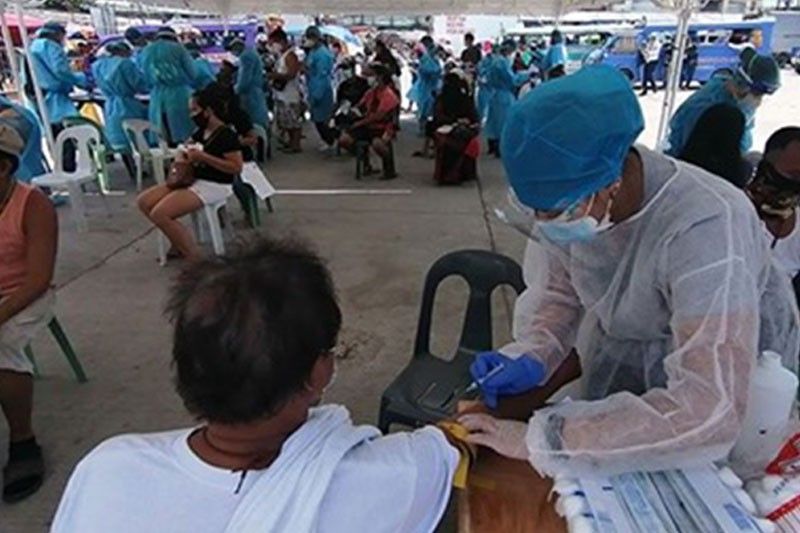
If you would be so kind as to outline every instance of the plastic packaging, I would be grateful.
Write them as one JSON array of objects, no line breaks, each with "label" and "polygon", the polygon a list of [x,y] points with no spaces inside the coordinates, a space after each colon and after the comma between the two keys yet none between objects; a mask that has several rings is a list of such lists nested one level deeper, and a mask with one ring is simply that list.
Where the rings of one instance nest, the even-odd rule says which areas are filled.
[{"label": "plastic packaging", "polygon": [[762,479],[749,482],[746,486],[747,491],[755,502],[760,515],[775,523],[777,532],[786,533],[800,531],[800,478],[769,475]]},{"label": "plastic packaging", "polygon": [[780,354],[766,350],[759,359],[753,374],[750,386],[748,403],[740,435],[730,455],[732,463],[739,471],[744,472],[753,469],[762,470],[778,452],[785,437],[789,419],[798,390],[798,377],[782,366]]}]

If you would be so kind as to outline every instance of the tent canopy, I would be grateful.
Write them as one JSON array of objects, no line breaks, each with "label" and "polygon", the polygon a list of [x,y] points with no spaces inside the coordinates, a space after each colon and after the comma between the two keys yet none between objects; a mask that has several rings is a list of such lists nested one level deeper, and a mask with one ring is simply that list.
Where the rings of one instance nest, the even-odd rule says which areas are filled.
[{"label": "tent canopy", "polygon": [[267,4],[260,0],[146,0],[142,3],[213,12],[229,16],[242,14],[263,13],[267,8],[273,12],[319,14],[317,13],[336,14],[409,14],[429,15],[434,14],[499,14],[522,15],[557,15],[579,7],[602,7],[614,2],[610,0],[372,0],[368,2],[361,0],[275,0]]}]

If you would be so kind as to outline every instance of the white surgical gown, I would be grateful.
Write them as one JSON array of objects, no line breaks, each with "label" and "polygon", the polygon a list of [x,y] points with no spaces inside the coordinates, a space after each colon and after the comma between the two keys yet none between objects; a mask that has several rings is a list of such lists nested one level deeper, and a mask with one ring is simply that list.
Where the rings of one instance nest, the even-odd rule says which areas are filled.
[{"label": "white surgical gown", "polygon": [[737,438],[745,408],[750,377],[759,350],[770,348],[784,355],[784,364],[796,372],[799,344],[797,311],[787,277],[776,272],[756,212],[742,192],[694,167],[639,147],[644,169],[644,205],[638,213],[587,242],[564,247],[531,243],[526,251],[525,272],[528,290],[518,299],[515,316],[515,343],[501,350],[510,355],[535,354],[552,374],[575,346],[583,364],[582,399],[537,411],[530,421],[527,439],[531,462],[541,473],[615,472],[689,466],[725,458]]}]

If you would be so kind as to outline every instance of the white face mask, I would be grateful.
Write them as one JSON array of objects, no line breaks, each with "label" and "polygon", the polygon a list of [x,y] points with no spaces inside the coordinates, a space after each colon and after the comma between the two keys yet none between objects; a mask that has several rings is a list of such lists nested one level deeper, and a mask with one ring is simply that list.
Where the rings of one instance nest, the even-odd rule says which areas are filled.
[{"label": "white face mask", "polygon": [[373,76],[367,78],[368,83],[370,87],[374,87],[377,86],[378,82],[377,78]]},{"label": "white face mask", "polygon": [[760,106],[763,98],[762,96],[757,96],[752,93],[747,93],[744,97],[740,99],[740,104],[745,112],[751,113],[755,113],[756,109]]}]

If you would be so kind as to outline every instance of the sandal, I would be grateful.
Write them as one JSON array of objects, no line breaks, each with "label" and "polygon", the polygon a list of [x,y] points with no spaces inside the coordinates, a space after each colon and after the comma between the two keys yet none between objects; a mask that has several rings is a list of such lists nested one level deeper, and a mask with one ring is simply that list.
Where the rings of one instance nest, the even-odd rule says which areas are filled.
[{"label": "sandal", "polygon": [[3,491],[2,498],[5,503],[15,503],[25,499],[35,493],[42,485],[44,477],[44,463],[40,448],[35,456],[24,459],[17,459],[9,462],[3,470]]}]

